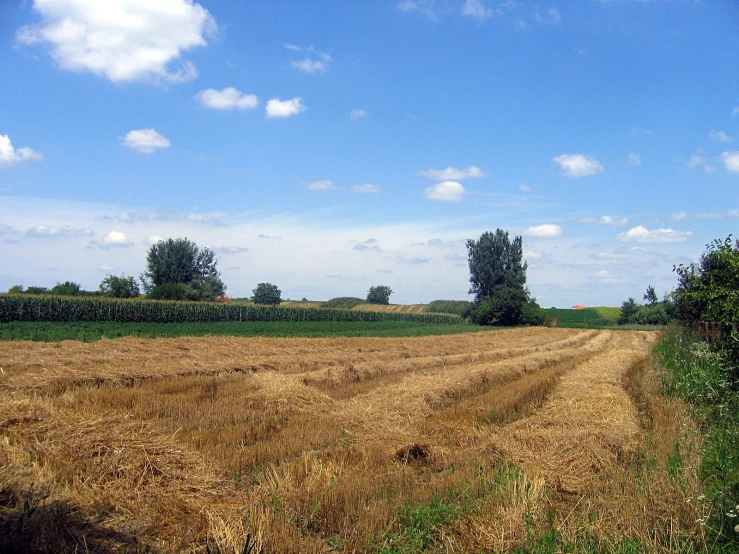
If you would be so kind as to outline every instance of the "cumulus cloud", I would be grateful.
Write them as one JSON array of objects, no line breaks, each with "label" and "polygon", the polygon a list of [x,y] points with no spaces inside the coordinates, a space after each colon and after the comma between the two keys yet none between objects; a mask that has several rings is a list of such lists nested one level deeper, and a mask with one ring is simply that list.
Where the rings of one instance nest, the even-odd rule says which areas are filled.
[{"label": "cumulus cloud", "polygon": [[543,225],[529,227],[523,231],[526,236],[544,238],[554,238],[562,236],[562,227],[556,224],[541,224]]},{"label": "cumulus cloud", "polygon": [[301,103],[301,98],[297,97],[290,100],[281,100],[277,98],[270,99],[267,103],[266,108],[266,115],[270,118],[287,118],[298,114],[308,109]]},{"label": "cumulus cloud", "polygon": [[200,91],[195,97],[200,103],[209,108],[223,110],[230,110],[234,109],[247,110],[256,108],[258,104],[258,100],[255,94],[246,94],[233,87],[228,87],[219,91],[211,88]]},{"label": "cumulus cloud", "polygon": [[493,10],[484,6],[481,0],[466,0],[462,11],[463,15],[471,17],[481,23],[493,16]]},{"label": "cumulus cloud", "polygon": [[703,167],[706,173],[712,173],[715,169],[707,163],[709,162],[703,157],[699,155],[693,155],[686,163],[689,169],[694,169],[698,167]]},{"label": "cumulus cloud", "polygon": [[635,153],[629,153],[627,160],[628,164],[632,166],[636,166],[638,167],[642,165],[642,163],[639,155]]},{"label": "cumulus cloud", "polygon": [[16,149],[14,148],[8,135],[0,135],[0,166],[11,166],[21,162],[30,160],[39,161],[43,159],[43,156],[38,152],[26,147]]},{"label": "cumulus cloud", "polygon": [[460,202],[463,198],[465,190],[461,183],[453,181],[445,181],[426,188],[424,194],[427,199],[439,201]]},{"label": "cumulus cloud", "polygon": [[722,152],[721,156],[727,171],[734,173],[739,173],[739,151],[735,151],[729,152]]},{"label": "cumulus cloud", "polygon": [[668,228],[664,228],[649,230],[642,225],[631,228],[626,232],[618,235],[620,240],[629,242],[648,243],[672,243],[683,242],[689,239],[693,234],[688,231],[684,232],[678,231]]},{"label": "cumulus cloud", "polygon": [[142,153],[150,154],[156,150],[170,147],[170,141],[165,137],[152,128],[150,129],[131,130],[126,136],[121,139],[124,146],[138,151]]},{"label": "cumulus cloud", "polygon": [[717,131],[711,130],[708,135],[710,139],[719,142],[731,142],[733,138],[723,131]]},{"label": "cumulus cloud", "polygon": [[129,246],[131,243],[123,232],[116,231],[112,231],[104,236],[102,243],[107,246]]},{"label": "cumulus cloud", "polygon": [[333,182],[329,180],[321,180],[312,182],[307,185],[308,190],[315,191],[321,191],[332,190],[337,188]]},{"label": "cumulus cloud", "polygon": [[424,171],[420,171],[416,174],[438,181],[459,180],[472,178],[477,179],[484,177],[485,175],[479,167],[475,166],[469,166],[465,168],[461,168],[447,167],[449,168],[439,170],[435,169],[429,169]]},{"label": "cumulus cloud", "polygon": [[353,191],[360,193],[371,194],[379,193],[382,188],[378,185],[370,184],[364,184],[360,185],[356,185],[351,187]]},{"label": "cumulus cloud", "polygon": [[350,118],[353,119],[357,119],[365,117],[367,115],[367,111],[363,109],[354,109],[350,114]]},{"label": "cumulus cloud", "polygon": [[205,8],[191,0],[168,0],[164,2],[153,2],[122,0],[34,0],[33,9],[42,17],[39,24],[27,25],[18,30],[16,35],[19,42],[26,45],[39,44],[48,45],[53,59],[62,70],[93,73],[115,82],[127,82],[152,79],[176,83],[187,81],[197,77],[197,70],[191,62],[180,60],[182,53],[192,48],[207,45],[206,36],[217,31],[216,21]]},{"label": "cumulus cloud", "polygon": [[559,165],[563,171],[563,175],[567,177],[576,178],[595,175],[603,171],[604,169],[601,163],[595,157],[587,157],[581,154],[564,154],[553,158],[553,161]]}]

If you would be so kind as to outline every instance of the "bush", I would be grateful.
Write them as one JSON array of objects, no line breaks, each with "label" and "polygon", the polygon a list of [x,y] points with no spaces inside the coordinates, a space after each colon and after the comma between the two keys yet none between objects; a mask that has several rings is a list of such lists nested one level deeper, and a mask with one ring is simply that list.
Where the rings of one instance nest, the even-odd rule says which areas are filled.
[{"label": "bush", "polygon": [[670,321],[662,304],[654,304],[640,308],[635,315],[630,323],[636,323],[642,325],[666,325]]},{"label": "bush", "polygon": [[109,274],[102,280],[99,289],[104,296],[119,298],[129,298],[139,296],[140,292],[138,285],[133,277],[126,277],[122,275],[119,277]]},{"label": "bush", "polygon": [[501,286],[494,290],[493,295],[485,298],[480,302],[477,302],[471,313],[472,322],[482,325],[512,326],[522,324],[524,308],[528,300],[525,290],[517,287],[509,287]]},{"label": "bush", "polygon": [[355,306],[360,304],[364,304],[365,300],[355,297],[339,297],[328,300],[321,305],[322,308],[339,309],[351,309]]},{"label": "bush", "polygon": [[387,286],[381,285],[379,286],[374,286],[369,289],[367,297],[367,302],[373,304],[388,305],[390,297],[393,292],[391,288]]},{"label": "bush", "polygon": [[63,283],[58,283],[51,289],[50,293],[56,295],[69,296],[73,296],[81,294],[81,287],[78,283],[67,281]]},{"label": "bush", "polygon": [[278,305],[282,302],[280,289],[275,285],[268,283],[259,283],[253,291],[252,301],[256,304],[273,305]]},{"label": "bush", "polygon": [[537,326],[542,326],[547,324],[549,318],[546,310],[542,309],[533,298],[524,304],[522,315],[522,322],[524,325]]},{"label": "bush", "polygon": [[148,296],[152,299],[161,300],[186,300],[188,296],[188,288],[185,284],[179,283],[167,283],[154,286]]}]

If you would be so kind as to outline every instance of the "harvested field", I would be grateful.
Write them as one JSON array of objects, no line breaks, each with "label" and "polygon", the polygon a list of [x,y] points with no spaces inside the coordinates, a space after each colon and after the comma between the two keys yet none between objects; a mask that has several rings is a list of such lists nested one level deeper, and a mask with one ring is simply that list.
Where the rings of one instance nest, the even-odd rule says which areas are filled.
[{"label": "harvested field", "polygon": [[[655,467],[663,466],[674,441],[680,440],[686,454],[697,439],[681,406],[658,401],[647,364],[654,333],[532,328],[447,336],[403,338],[264,339],[215,337],[147,340],[128,338],[86,343],[3,343],[0,352],[0,550],[24,552],[241,552],[248,535],[265,553],[392,552],[484,552],[513,549],[554,524],[566,540],[576,540],[585,531],[598,546],[634,538],[658,552],[664,544],[652,528],[669,523],[670,532],[701,539],[689,523],[701,516],[683,498],[697,490],[697,482],[687,469],[679,483],[655,478],[649,492],[637,485],[638,460],[654,449]],[[629,500],[642,507],[625,511]]]}]

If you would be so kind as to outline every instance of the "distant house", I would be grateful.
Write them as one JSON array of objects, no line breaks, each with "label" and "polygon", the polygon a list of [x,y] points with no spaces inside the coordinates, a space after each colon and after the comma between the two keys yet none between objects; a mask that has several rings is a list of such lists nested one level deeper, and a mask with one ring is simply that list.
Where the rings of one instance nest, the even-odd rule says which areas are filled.
[{"label": "distant house", "polygon": [[575,305],[570,309],[575,310],[582,310],[587,308],[587,306],[577,304],[579,305]]}]

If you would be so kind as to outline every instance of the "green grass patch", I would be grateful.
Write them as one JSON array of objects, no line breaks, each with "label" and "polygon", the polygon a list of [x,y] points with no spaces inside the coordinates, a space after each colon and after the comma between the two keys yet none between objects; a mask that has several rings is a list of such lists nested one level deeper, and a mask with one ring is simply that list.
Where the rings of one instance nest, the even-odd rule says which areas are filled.
[{"label": "green grass patch", "polygon": [[292,322],[270,321],[244,322],[170,323],[67,322],[20,322],[0,323],[0,340],[24,340],[50,342],[66,340],[96,341],[104,337],[109,339],[130,336],[145,338],[170,338],[186,336],[225,336],[248,337],[260,336],[267,337],[397,337],[454,334],[482,331],[490,329],[467,324],[427,324],[410,321],[384,321],[368,322],[316,321]]},{"label": "green grass patch", "polygon": [[564,309],[548,309],[546,311],[550,319],[556,322],[557,327],[576,328],[603,328],[617,325],[617,322],[620,315],[620,308],[606,307],[593,307],[580,310]]}]

